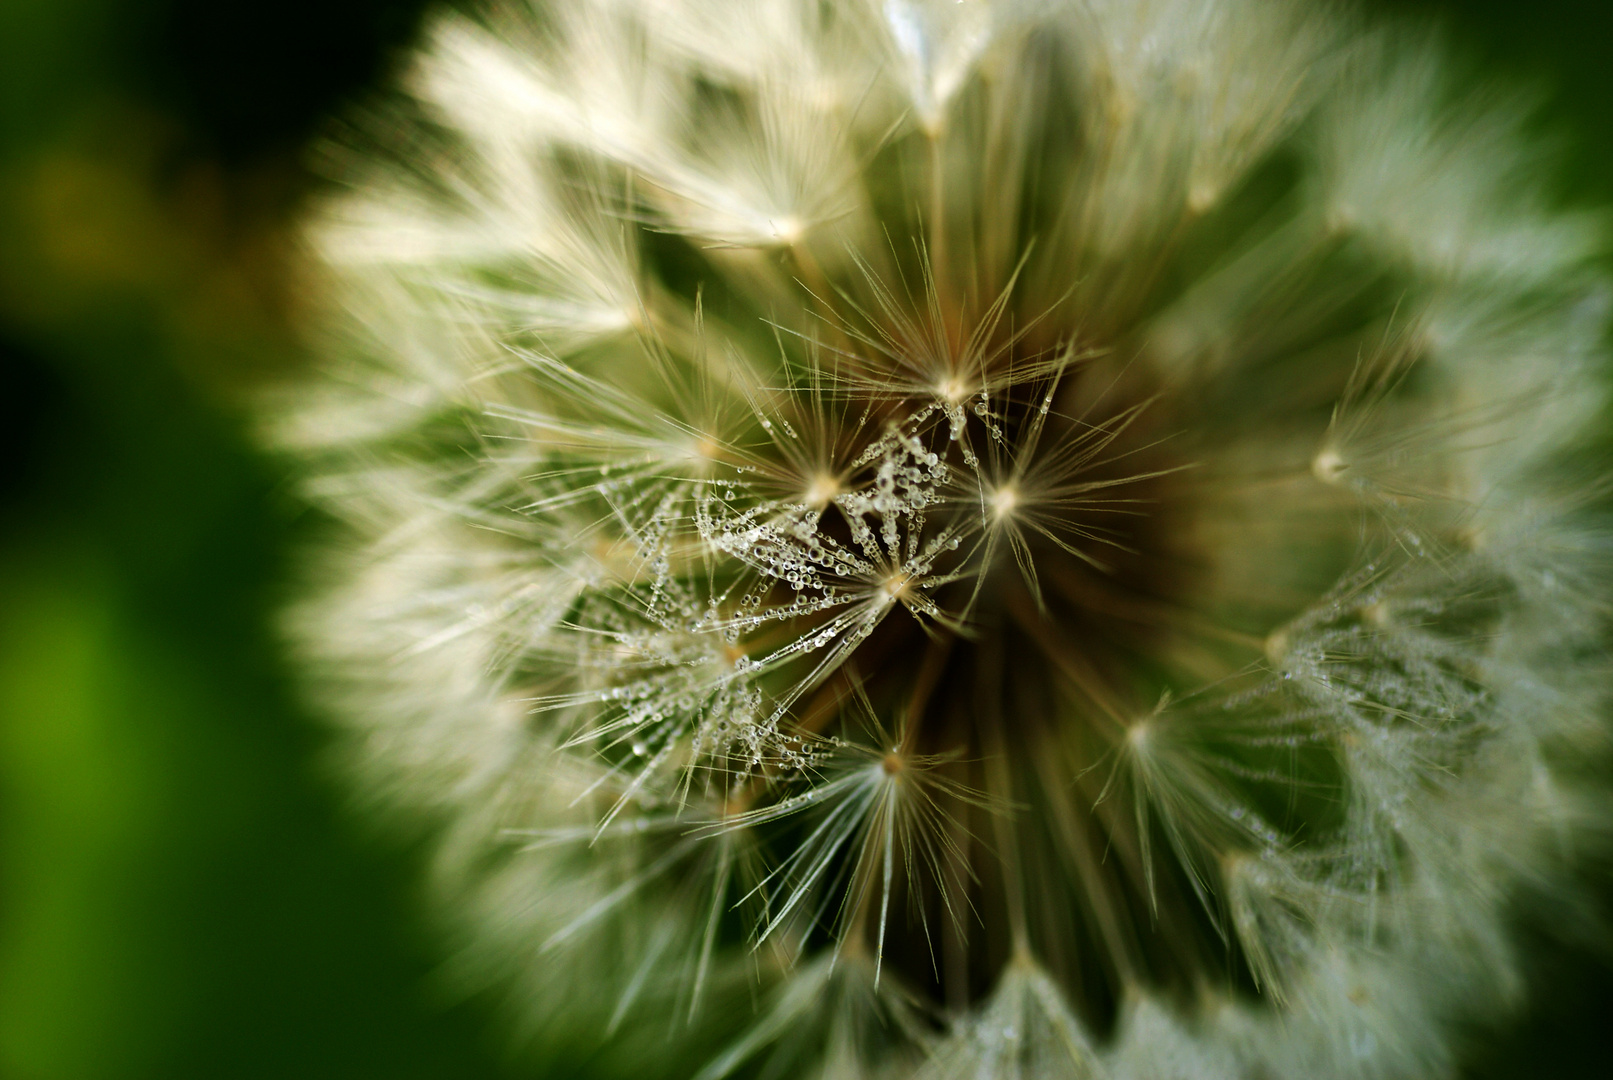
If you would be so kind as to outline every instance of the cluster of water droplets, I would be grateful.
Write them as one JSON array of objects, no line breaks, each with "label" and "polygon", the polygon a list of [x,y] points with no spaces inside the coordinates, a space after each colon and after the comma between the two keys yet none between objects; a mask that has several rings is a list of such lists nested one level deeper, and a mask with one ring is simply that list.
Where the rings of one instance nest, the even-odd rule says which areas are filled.
[{"label": "cluster of water droplets", "polygon": [[[940,587],[981,572],[975,545],[964,546],[978,523],[978,508],[958,498],[960,456],[967,485],[982,485],[980,465],[960,427],[934,422],[946,413],[932,402],[901,409],[828,480],[799,476],[801,490],[769,496],[757,481],[758,465],[717,462],[706,475],[689,476],[683,462],[651,460],[597,470],[549,470],[572,479],[572,489],[531,503],[548,513],[558,496],[570,504],[588,500],[609,509],[611,572],[594,572],[545,652],[573,656],[580,689],[538,698],[537,714],[565,709],[572,717],[569,747],[591,747],[629,777],[623,798],[654,803],[667,785],[654,782],[706,769],[734,778],[763,772],[775,780],[819,764],[832,738],[796,730],[794,715],[804,696],[836,673],[884,620],[898,610],[945,623],[953,618],[933,595]],[[753,419],[771,438],[799,442],[802,436],[784,418],[759,411]]]}]

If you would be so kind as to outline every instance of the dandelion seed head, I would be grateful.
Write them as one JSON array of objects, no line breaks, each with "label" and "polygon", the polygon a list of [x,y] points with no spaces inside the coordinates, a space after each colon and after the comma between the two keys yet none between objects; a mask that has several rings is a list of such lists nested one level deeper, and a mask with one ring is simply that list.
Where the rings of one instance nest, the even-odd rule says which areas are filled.
[{"label": "dandelion seed head", "polygon": [[1429,1076],[1449,1067],[1459,1029],[1515,992],[1507,911],[1519,888],[1560,889],[1563,844],[1601,817],[1573,765],[1605,742],[1606,486],[1587,456],[1587,426],[1604,406],[1602,329],[1613,293],[1593,266],[1588,217],[1551,206],[1521,121],[1527,104],[1494,89],[1453,98],[1435,37],[1369,28],[1332,9],[1276,0],[762,0],[735,6],[696,0],[511,0],[436,18],[404,80],[327,153],[342,189],[309,215],[311,331],[328,370],[271,415],[272,436],[306,463],[306,492],[345,529],[309,599],[288,616],[312,686],[346,732],[360,787],[393,812],[432,820],[436,893],[459,938],[466,983],[506,985],[529,1036],[627,1074],[1020,1077]]}]

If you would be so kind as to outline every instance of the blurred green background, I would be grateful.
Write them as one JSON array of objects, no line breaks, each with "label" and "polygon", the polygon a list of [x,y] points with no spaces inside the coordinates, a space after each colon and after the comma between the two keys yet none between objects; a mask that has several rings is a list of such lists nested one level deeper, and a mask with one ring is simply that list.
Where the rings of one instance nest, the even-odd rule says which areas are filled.
[{"label": "blurred green background", "polygon": [[[287,1077],[510,1077],[529,1074],[499,1047],[495,1002],[453,997],[437,974],[440,949],[419,906],[418,851],[377,838],[348,813],[322,759],[323,734],[298,704],[271,632],[272,611],[288,589],[299,537],[313,527],[287,492],[282,468],[251,450],[246,403],[251,388],[304,362],[288,329],[295,298],[282,281],[290,219],[317,182],[305,169],[307,142],[389,70],[416,31],[422,0],[0,0],[0,1079]],[[1546,92],[1545,125],[1564,136],[1563,198],[1613,205],[1613,14],[1605,0],[1378,1],[1379,8],[1440,12],[1480,69],[1530,81]],[[1465,1069],[1472,1077],[1604,1077],[1613,1024],[1613,979],[1606,953],[1533,934],[1532,1005],[1508,1023],[1474,1034]]]}]

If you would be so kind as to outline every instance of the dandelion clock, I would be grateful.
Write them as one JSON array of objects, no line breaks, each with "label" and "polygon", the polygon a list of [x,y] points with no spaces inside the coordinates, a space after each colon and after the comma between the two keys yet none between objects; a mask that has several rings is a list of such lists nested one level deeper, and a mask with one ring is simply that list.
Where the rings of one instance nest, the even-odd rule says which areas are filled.
[{"label": "dandelion clock", "polygon": [[1372,27],[1337,5],[1254,0],[556,0],[436,16],[398,86],[324,148],[337,188],[307,223],[309,336],[324,365],[269,416],[311,499],[340,521],[288,623],[311,692],[344,734],[345,769],[378,812],[425,830],[455,978],[505,994],[523,1039],[613,1076],[1092,1078],[1431,1077],[1450,1071],[1459,1027],[1495,1015],[1520,993],[1506,926],[1516,896],[1555,890],[1600,804],[1584,767],[1602,748],[1609,587],[1601,475],[1588,447],[1602,409],[1606,283],[1591,266],[1601,222],[1548,207],[1515,99],[1450,85],[1432,35]]}]

